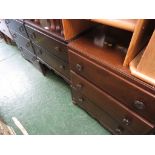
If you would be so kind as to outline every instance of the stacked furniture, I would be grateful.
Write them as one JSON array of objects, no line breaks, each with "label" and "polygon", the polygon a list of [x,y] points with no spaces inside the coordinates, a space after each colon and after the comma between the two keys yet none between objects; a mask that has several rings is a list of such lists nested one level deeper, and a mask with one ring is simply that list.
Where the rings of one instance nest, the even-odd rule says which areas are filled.
[{"label": "stacked furniture", "polygon": [[[132,63],[133,59],[147,46],[150,46],[149,39],[152,43],[155,35],[152,36],[155,26],[154,20],[120,20],[94,19],[86,20],[52,19],[36,19],[32,20],[6,20],[6,23],[13,37],[23,56],[32,63],[37,62],[40,66],[44,65],[55,72],[71,85],[73,103],[82,108],[98,121],[113,134],[154,134],[155,130],[155,86],[144,81],[132,75],[128,65]],[[143,53],[143,60],[145,60],[145,55],[149,55],[146,61],[141,62],[141,65],[150,62],[148,66],[154,66],[154,61],[150,57],[151,50],[154,46],[151,43],[151,48],[147,48],[147,52]]]},{"label": "stacked furniture", "polygon": [[45,73],[45,69],[44,67],[37,58],[33,47],[32,44],[32,43],[29,38],[24,25],[24,21],[22,20],[16,20],[10,19],[6,19],[5,22],[6,23],[13,38],[13,39],[17,45],[17,47],[18,47],[20,51],[22,56],[31,63],[39,70],[44,74]]}]

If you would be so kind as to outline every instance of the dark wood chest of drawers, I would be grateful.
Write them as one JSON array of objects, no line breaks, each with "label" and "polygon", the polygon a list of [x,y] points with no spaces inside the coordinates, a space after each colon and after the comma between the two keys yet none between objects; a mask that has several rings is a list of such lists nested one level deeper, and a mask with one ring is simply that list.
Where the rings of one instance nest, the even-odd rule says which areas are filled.
[{"label": "dark wood chest of drawers", "polygon": [[70,43],[69,44],[69,59],[71,72],[72,90],[73,101],[78,105],[84,109],[94,117],[104,126],[109,129],[114,134],[148,134],[154,132],[155,118],[155,89],[151,86],[138,79],[133,77],[127,68],[121,66],[122,60],[122,56],[118,57],[117,51],[113,52],[108,49],[102,49],[97,47],[90,42],[89,42],[82,37]]},{"label": "dark wood chest of drawers", "polygon": [[34,24],[29,22],[30,21],[25,21],[25,24],[26,30],[31,41],[37,57],[39,60],[49,68],[56,72],[58,74],[68,82],[70,83],[69,65],[68,58],[67,42],[65,42],[63,38],[59,36],[55,36],[55,35],[51,33],[46,31],[47,30],[42,29],[38,26]]}]

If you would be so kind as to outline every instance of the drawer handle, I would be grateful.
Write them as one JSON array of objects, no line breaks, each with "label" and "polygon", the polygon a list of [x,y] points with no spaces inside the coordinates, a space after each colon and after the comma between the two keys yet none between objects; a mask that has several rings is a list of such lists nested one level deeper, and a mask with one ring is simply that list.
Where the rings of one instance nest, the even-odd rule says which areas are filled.
[{"label": "drawer handle", "polygon": [[79,97],[78,100],[80,103],[83,103],[84,99],[81,97]]},{"label": "drawer handle", "polygon": [[14,37],[12,38],[17,38],[17,35],[15,34],[11,35]]},{"label": "drawer handle", "polygon": [[35,39],[36,37],[35,33],[33,32],[30,36],[31,39]]},{"label": "drawer handle", "polygon": [[142,102],[138,100],[135,100],[134,103],[134,107],[139,110],[143,110],[145,108],[145,104]]},{"label": "drawer handle", "polygon": [[18,48],[20,49],[18,50],[23,51],[23,48],[21,47]]},{"label": "drawer handle", "polygon": [[9,19],[6,19],[5,22],[7,24],[11,23],[10,22]]},{"label": "drawer handle", "polygon": [[60,47],[55,47],[56,52],[57,51],[60,51]]},{"label": "drawer handle", "polygon": [[121,133],[122,135],[123,129],[124,128],[119,127],[115,129],[116,134],[120,135]]},{"label": "drawer handle", "polygon": [[130,124],[130,120],[126,117],[122,119],[122,123],[127,126]]},{"label": "drawer handle", "polygon": [[22,26],[20,26],[19,29],[20,32],[23,32],[24,31],[24,27]]},{"label": "drawer handle", "polygon": [[76,69],[81,72],[83,68],[82,65],[78,64],[76,64]]},{"label": "drawer handle", "polygon": [[64,65],[60,65],[59,68],[61,69],[65,69],[65,66]]},{"label": "drawer handle", "polygon": [[30,47],[30,42],[27,42],[26,45],[27,48]]},{"label": "drawer handle", "polygon": [[77,84],[76,87],[78,90],[81,90],[83,86],[82,84]]},{"label": "drawer handle", "polygon": [[31,62],[34,62],[36,59],[36,57],[32,57],[31,60]]}]

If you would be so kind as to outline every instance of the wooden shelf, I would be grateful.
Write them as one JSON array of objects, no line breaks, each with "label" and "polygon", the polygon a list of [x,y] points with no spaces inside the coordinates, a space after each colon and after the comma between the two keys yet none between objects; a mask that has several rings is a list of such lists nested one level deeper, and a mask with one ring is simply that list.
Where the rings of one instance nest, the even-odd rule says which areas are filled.
[{"label": "wooden shelf", "polygon": [[103,24],[118,28],[126,30],[133,32],[137,23],[137,20],[135,19],[91,19],[91,21],[92,21]]},{"label": "wooden shelf", "polygon": [[155,85],[155,60],[154,62],[155,56],[155,48],[154,44],[155,38],[155,31],[154,31],[150,40],[148,44],[144,50],[144,53],[143,51],[137,55],[135,59],[130,63],[130,69],[132,74],[137,77],[153,85],[154,87]]}]

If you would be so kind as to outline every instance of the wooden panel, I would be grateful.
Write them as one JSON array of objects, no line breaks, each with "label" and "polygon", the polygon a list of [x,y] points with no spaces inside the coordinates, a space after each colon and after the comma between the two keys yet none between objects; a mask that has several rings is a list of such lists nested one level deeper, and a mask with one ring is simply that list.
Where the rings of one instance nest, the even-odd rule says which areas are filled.
[{"label": "wooden panel", "polygon": [[62,21],[64,30],[64,34],[65,40],[69,40],[75,37],[79,34],[85,30],[89,28],[93,25],[91,22],[86,20],[72,19],[68,20],[70,19],[63,19]]},{"label": "wooden panel", "polygon": [[147,20],[141,19],[143,20],[138,20],[133,34],[128,50],[124,61],[123,66],[128,66],[129,64],[140,51],[143,47],[144,47],[146,38],[145,35],[145,31],[147,27],[148,23],[148,20]]},{"label": "wooden panel", "polygon": [[135,19],[90,19],[93,21],[107,25],[122,29],[127,30],[133,32],[135,28],[135,26],[137,22],[137,20]]},{"label": "wooden panel", "polygon": [[141,52],[134,58],[135,59],[130,62],[130,66],[131,74],[148,83],[152,85],[153,88],[155,85],[155,79],[152,78],[144,74],[139,71],[138,71],[137,67],[143,54],[143,51]]},{"label": "wooden panel", "polygon": [[145,50],[143,55],[142,56],[140,61],[137,67],[137,70],[143,74],[155,80],[155,31],[154,31],[152,36]]}]

